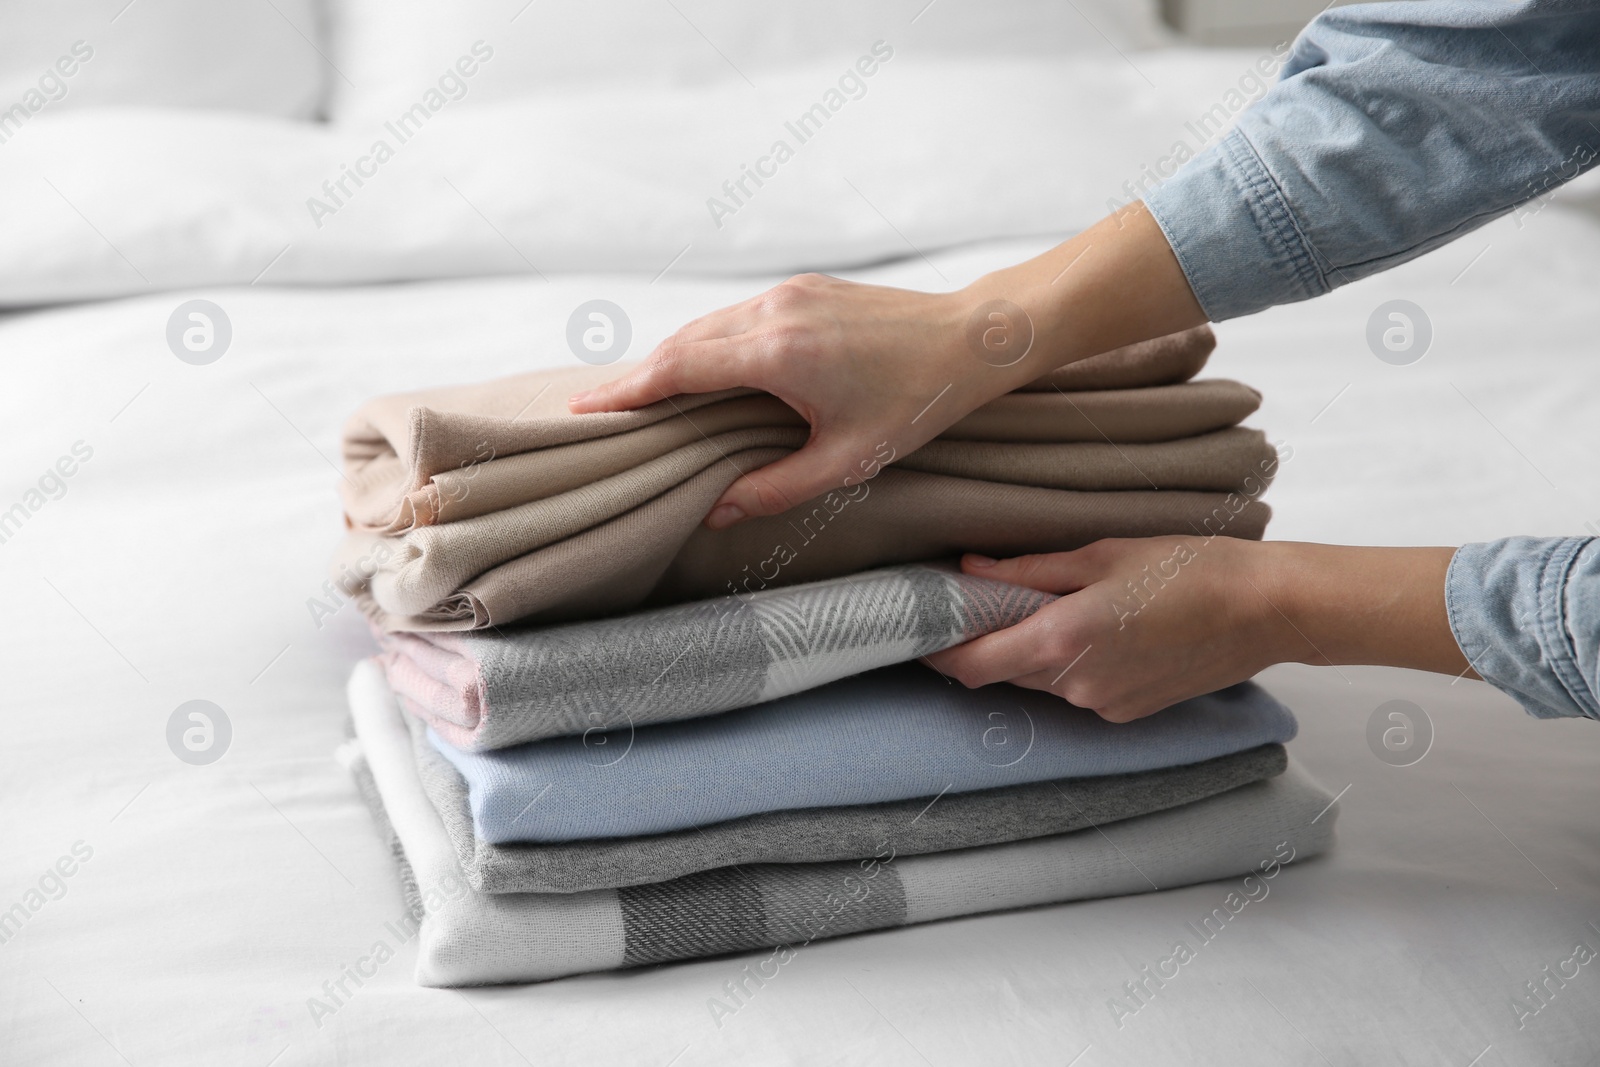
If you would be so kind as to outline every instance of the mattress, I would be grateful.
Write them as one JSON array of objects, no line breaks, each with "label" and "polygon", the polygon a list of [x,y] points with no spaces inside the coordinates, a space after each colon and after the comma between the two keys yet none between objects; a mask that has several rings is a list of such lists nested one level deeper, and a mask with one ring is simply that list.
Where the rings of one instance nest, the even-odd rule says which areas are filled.
[{"label": "mattress", "polygon": [[[374,648],[356,609],[324,584],[326,561],[340,537],[336,452],[340,422],[368,395],[557,365],[571,309],[600,297],[627,308],[637,338],[654,337],[776,280],[592,274],[465,279],[333,289],[187,289],[0,317],[2,511],[36,491],[42,500],[0,543],[0,595],[16,609],[0,630],[7,737],[0,749],[0,911],[23,905],[0,945],[0,1062],[93,1064],[661,1063],[1014,1064],[1287,1063],[1585,1064],[1600,1048],[1600,963],[1575,964],[1575,945],[1600,948],[1600,737],[1589,722],[1536,722],[1484,684],[1388,669],[1276,666],[1259,680],[1300,718],[1294,758],[1341,797],[1340,837],[1330,855],[1292,866],[1181,965],[1164,964],[1236,887],[1227,882],[950,921],[815,944],[770,967],[777,976],[730,994],[767,953],[457,993],[415,987],[393,863],[333,750],[343,737],[343,685],[352,662]],[[1309,304],[1224,324],[1207,374],[1248,381],[1267,398],[1252,423],[1293,449],[1270,494],[1273,538],[1415,545],[1600,529],[1596,263],[1600,261],[1600,217],[1577,189],[1528,220],[1504,219],[1432,256]],[[851,277],[913,287],[954,286],[1046,247],[1041,238],[972,245],[850,272]],[[1369,315],[1391,298],[1414,301],[1433,322],[1431,350],[1409,367],[1380,362],[1364,342]],[[167,319],[190,298],[224,306],[234,333],[224,357],[200,366],[173,357]],[[1412,729],[1422,757],[1408,766],[1373,739],[1375,729]],[[341,980],[350,994],[331,1016],[308,1005]]]}]

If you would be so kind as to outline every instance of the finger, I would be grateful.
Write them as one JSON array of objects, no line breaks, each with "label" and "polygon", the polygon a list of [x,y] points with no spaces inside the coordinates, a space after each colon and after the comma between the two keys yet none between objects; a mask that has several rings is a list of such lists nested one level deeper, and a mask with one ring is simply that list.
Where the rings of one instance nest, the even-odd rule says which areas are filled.
[{"label": "finger", "polygon": [[971,688],[1048,672],[1053,676],[1068,671],[1093,645],[1080,635],[1075,610],[1066,610],[1067,602],[1061,601],[1044,608],[1024,622],[927,657],[935,668]]},{"label": "finger", "polygon": [[1103,570],[1100,550],[1094,550],[1094,545],[1072,551],[1027,555],[998,560],[974,554],[966,554],[961,561],[964,573],[990,578],[1047,592],[1061,594],[1076,592],[1099,578]]},{"label": "finger", "polygon": [[745,475],[728,488],[707,517],[706,525],[713,529],[722,529],[749,518],[780,513],[834,489],[850,500],[858,499],[870,491],[855,469],[853,457],[857,451],[849,444],[813,440],[793,454]]},{"label": "finger", "polygon": [[750,298],[739,303],[722,308],[691,320],[657,346],[657,351],[673,343],[712,339],[719,337],[734,336],[748,332],[754,324],[758,298]]},{"label": "finger", "polygon": [[569,398],[569,409],[575,414],[624,410],[641,407],[678,394],[712,392],[744,384],[742,353],[748,348],[749,340],[741,336],[682,342],[658,349],[644,365],[625,376]]},{"label": "finger", "polygon": [[[1047,670],[1012,679],[1009,684],[1053,693],[1071,705],[1093,711],[1100,718],[1113,723],[1125,723],[1154,714],[1176,703],[1177,699],[1164,699],[1139,686],[1125,692],[1122,686],[1107,686],[1103,680],[1079,675],[1074,679],[1074,672]],[[1090,663],[1089,658],[1085,656],[1084,663]]]},{"label": "finger", "polygon": [[1061,690],[1061,683],[1070,672],[1052,667],[1047,669],[1009,679],[1009,683],[1021,687],[1052,693],[1067,701]]}]

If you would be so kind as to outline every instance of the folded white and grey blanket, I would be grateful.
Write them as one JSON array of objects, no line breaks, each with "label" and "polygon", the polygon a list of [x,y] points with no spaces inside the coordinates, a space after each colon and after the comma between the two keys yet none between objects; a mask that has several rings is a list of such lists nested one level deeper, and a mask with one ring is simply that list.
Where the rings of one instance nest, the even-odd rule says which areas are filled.
[{"label": "folded white and grey blanket", "polygon": [[1336,814],[1331,796],[1299,769],[1198,802],[1097,828],[1020,842],[917,856],[900,856],[891,833],[871,855],[856,862],[731,866],[654,884],[574,893],[481,894],[467,883],[446,830],[421,783],[406,726],[377,665],[359,664],[348,688],[358,741],[344,751],[383,830],[391,839],[417,931],[416,981],[442,987],[541,980],[586,972],[777,946],[785,961],[819,938],[970,914],[1103,896],[1129,894],[1248,874],[1276,878],[1285,863],[1317,854],[1329,846]]},{"label": "folded white and grey blanket", "polygon": [[495,749],[533,740],[699,717],[776,699],[875,668],[923,656],[1019,623],[1055,597],[1048,594],[931,565],[905,565],[807,584],[725,597],[604,620],[483,633],[380,634],[385,671],[393,688],[446,742],[466,750]]},{"label": "folded white and grey blanket", "polygon": [[485,893],[574,892],[661,882],[716,868],[753,864],[830,862],[867,857],[892,836],[899,855],[914,855],[1014,841],[1083,829],[1186,804],[1283,773],[1288,763],[1283,745],[1271,744],[1197,763],[1130,774],[1063,779],[1003,788],[920,797],[900,802],[768,812],[671,833],[546,844],[485,842],[475,835],[466,782],[429,741],[421,721],[406,715],[420,779],[447,832],[470,886]]}]

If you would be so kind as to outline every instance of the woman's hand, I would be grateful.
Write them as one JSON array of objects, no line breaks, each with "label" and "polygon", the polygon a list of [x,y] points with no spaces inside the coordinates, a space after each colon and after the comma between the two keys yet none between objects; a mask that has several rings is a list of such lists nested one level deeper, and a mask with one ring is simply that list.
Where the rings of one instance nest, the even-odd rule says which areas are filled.
[{"label": "woman's hand", "polygon": [[626,377],[569,399],[575,414],[636,408],[679,394],[749,386],[776,395],[811,424],[811,438],[800,451],[737,480],[713,508],[706,524],[718,529],[749,517],[773,514],[876,472],[882,455],[905,455],[991,399],[1077,359],[1201,324],[1205,319],[1165,238],[1139,202],[1035,259],[988,276],[957,292],[932,294],[853,283],[819,275],[801,275],[754,298],[690,322],[656,348],[641,367]]},{"label": "woman's hand", "polygon": [[[806,448],[747,476],[730,488],[708,518],[708,526],[723,527],[749,516],[778,513],[838,486],[862,480],[877,455],[902,455],[925,443],[972,406],[959,407],[960,400],[983,394],[985,363],[963,351],[963,326],[972,297],[965,292],[933,294],[854,283],[811,273],[796,277],[758,296],[689,323],[655,349],[642,368],[627,377],[572,398],[571,408],[578,412],[639,407],[675,395],[751,386],[769,391],[802,415],[812,427]],[[1011,387],[1003,380],[994,380],[993,396]]]},{"label": "woman's hand", "polygon": [[1022,623],[928,657],[934,668],[970,687],[1002,681],[1051,692],[1117,723],[1128,721],[1244,680],[1276,662],[1392,665],[1474,677],[1450,630],[1444,602],[1445,573],[1454,548],[1358,548],[1200,536],[1102,540],[1075,551],[994,561],[970,555],[963,560],[963,571],[1065,595]]}]

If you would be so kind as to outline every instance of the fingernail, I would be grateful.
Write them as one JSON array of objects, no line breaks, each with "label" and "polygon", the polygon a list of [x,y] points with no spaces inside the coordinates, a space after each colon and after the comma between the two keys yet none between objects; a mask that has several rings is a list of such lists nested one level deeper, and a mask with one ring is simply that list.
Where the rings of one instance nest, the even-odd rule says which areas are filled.
[{"label": "fingernail", "polygon": [[581,391],[570,396],[567,403],[571,404],[581,402],[590,396],[590,391]]},{"label": "fingernail", "polygon": [[730,526],[746,518],[745,512],[736,505],[728,504],[716,506],[706,519],[706,525],[712,529],[722,529]]},{"label": "fingernail", "polygon": [[969,553],[965,557],[965,562],[975,567],[982,568],[986,568],[994,566],[998,562],[996,559],[982,555]]}]

